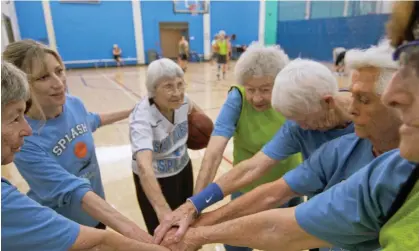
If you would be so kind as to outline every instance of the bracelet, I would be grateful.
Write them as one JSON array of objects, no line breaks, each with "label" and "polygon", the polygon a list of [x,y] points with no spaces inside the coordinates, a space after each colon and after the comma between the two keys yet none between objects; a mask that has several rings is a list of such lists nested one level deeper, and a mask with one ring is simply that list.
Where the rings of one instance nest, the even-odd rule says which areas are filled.
[{"label": "bracelet", "polygon": [[188,201],[189,201],[194,205],[197,212],[199,214],[206,208],[216,203],[224,198],[223,192],[222,191],[220,187],[215,183],[211,183],[211,184],[207,186],[204,190],[197,194],[189,198]]}]

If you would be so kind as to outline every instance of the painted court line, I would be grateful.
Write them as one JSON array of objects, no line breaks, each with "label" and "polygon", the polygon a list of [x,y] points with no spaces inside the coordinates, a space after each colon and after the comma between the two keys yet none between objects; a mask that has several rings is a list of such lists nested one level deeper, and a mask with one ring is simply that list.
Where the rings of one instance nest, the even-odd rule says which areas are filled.
[{"label": "painted court line", "polygon": [[121,90],[135,103],[137,103],[140,97],[138,94],[135,94],[131,92],[124,88],[119,84],[104,74],[101,74],[105,79],[117,86],[117,88]]}]

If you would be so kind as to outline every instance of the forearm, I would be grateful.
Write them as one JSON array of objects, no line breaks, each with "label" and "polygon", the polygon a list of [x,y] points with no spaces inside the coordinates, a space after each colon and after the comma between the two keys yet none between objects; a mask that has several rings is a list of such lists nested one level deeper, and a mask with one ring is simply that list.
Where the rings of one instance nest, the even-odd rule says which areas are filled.
[{"label": "forearm", "polygon": [[126,238],[110,231],[106,231],[106,237],[104,240],[104,244],[102,245],[105,249],[102,250],[118,251],[120,250],[123,251],[139,251],[137,250],[146,251],[154,251],[163,249],[162,247],[155,245],[152,244],[139,242],[131,239]]},{"label": "forearm", "polygon": [[166,250],[162,247],[150,244],[139,242],[135,240],[130,239],[111,231],[94,229],[89,227],[81,226],[79,235],[70,250],[73,251],[120,251],[124,250],[129,251],[142,250],[147,251]]},{"label": "forearm", "polygon": [[201,169],[199,172],[195,187],[194,194],[196,194],[203,190],[206,186],[213,181],[217,172],[219,166],[223,157],[223,153],[224,149],[221,151],[217,150],[213,151],[208,151],[208,148],[202,161]]},{"label": "forearm", "polygon": [[151,237],[147,233],[139,228],[136,224],[120,213],[105,201],[93,192],[89,191],[85,195],[82,200],[82,206],[83,210],[96,219],[106,225],[125,236],[146,242],[151,242]]},{"label": "forearm", "polygon": [[[139,166],[140,174],[139,174],[141,185],[146,195],[157,215],[159,219],[165,214],[171,211],[170,207],[165,199],[159,184],[151,167],[145,167],[141,162]],[[137,158],[137,163],[139,162]]]},{"label": "forearm", "polygon": [[111,124],[118,121],[128,118],[128,117],[132,111],[132,109],[130,109],[126,110],[117,112],[103,114],[99,114],[101,120],[101,124],[102,126]]},{"label": "forearm", "polygon": [[253,214],[267,210],[272,209],[284,204],[297,195],[297,194],[293,192],[283,179],[262,185],[232,201],[218,209],[204,214],[200,217],[198,219],[194,226],[214,225],[226,221]]},{"label": "forearm", "polygon": [[216,182],[220,187],[223,192],[224,196],[226,196],[250,184],[256,180],[264,175],[277,161],[271,159],[265,155],[261,152],[260,152],[250,159],[241,162],[237,165],[231,170],[220,177]]},{"label": "forearm", "polygon": [[212,226],[193,228],[189,230],[185,238],[189,238],[200,245],[212,243],[222,243],[237,246],[243,246],[263,250],[301,250],[311,248],[331,246],[329,244],[310,235],[300,228],[295,218],[295,208],[288,208],[284,209],[275,209],[244,217]]}]

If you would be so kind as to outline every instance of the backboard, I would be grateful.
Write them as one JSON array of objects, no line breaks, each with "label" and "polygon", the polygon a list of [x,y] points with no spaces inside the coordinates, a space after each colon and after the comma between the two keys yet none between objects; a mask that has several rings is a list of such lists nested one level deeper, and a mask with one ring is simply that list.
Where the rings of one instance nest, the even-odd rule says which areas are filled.
[{"label": "backboard", "polygon": [[173,3],[174,13],[193,14],[203,14],[208,13],[208,7],[209,1],[205,0],[173,0]]}]

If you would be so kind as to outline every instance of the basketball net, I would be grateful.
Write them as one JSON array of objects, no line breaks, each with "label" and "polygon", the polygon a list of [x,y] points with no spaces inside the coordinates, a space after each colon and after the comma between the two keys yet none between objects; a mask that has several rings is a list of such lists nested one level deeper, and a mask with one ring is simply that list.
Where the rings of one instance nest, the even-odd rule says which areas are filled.
[{"label": "basketball net", "polygon": [[196,9],[196,4],[193,4],[189,5],[189,11],[190,11],[192,16],[197,16],[198,14],[197,7]]}]

